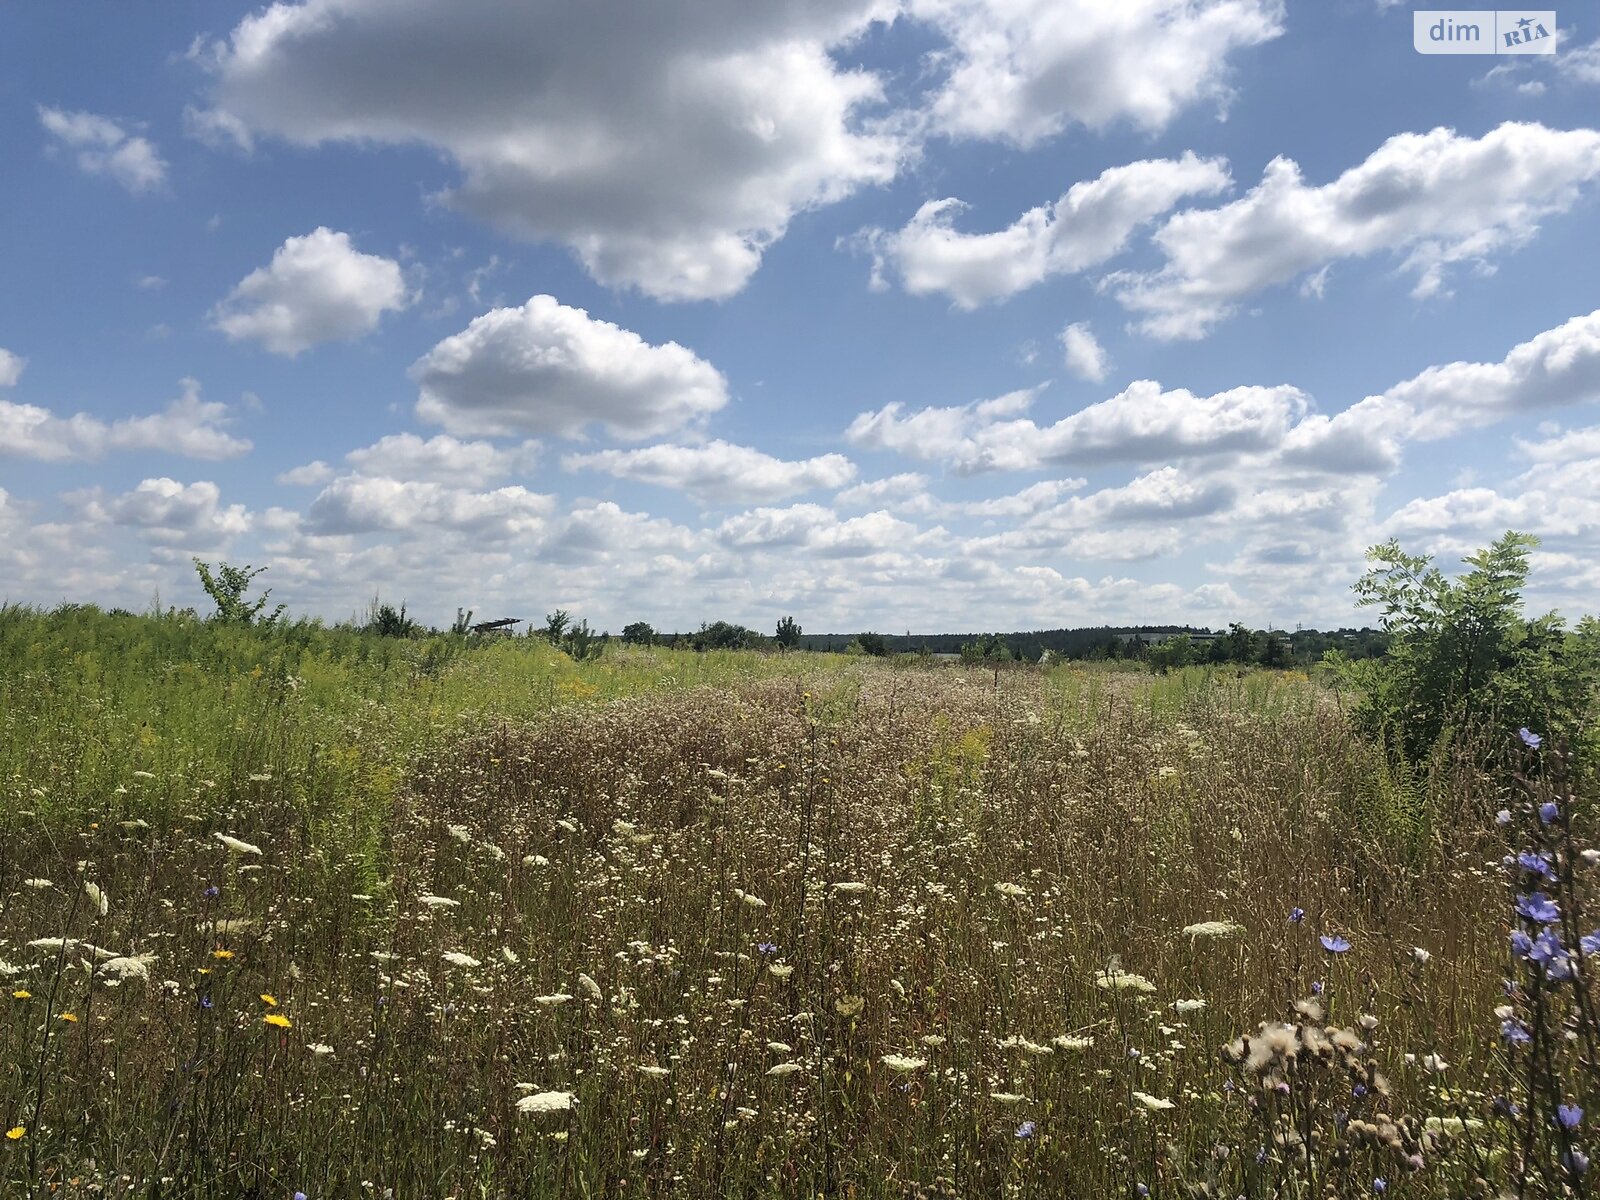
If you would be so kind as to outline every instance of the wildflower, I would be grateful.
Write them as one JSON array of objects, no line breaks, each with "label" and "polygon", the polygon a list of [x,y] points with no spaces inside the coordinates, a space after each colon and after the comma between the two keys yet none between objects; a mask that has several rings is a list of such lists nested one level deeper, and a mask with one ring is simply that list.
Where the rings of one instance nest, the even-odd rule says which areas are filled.
[{"label": "wildflower", "polygon": [[314,1055],[319,1057],[330,1056],[335,1053],[334,1048],[330,1045],[325,1043],[317,1042],[308,1044],[307,1049]]},{"label": "wildflower", "polygon": [[453,824],[446,827],[448,833],[453,839],[459,843],[464,844],[470,843],[471,839],[471,833],[467,826]]},{"label": "wildflower", "polygon": [[1562,1162],[1572,1176],[1578,1177],[1585,1174],[1590,1164],[1589,1156],[1577,1148],[1573,1148],[1564,1152],[1562,1156]]},{"label": "wildflower", "polygon": [[1519,729],[1519,736],[1525,745],[1532,749],[1538,749],[1542,743],[1542,736],[1531,731],[1526,726]]},{"label": "wildflower", "polygon": [[1027,1054],[1034,1056],[1044,1056],[1053,1053],[1051,1047],[1033,1042],[1026,1038],[1019,1035],[1014,1035],[999,1042],[1001,1048],[1020,1050]]},{"label": "wildflower", "polygon": [[757,948],[758,952],[764,955],[769,955],[775,953],[778,949],[777,944],[769,941],[758,943]]},{"label": "wildflower", "polygon": [[868,885],[863,882],[848,881],[832,883],[831,887],[832,891],[839,894],[859,894],[868,891]]},{"label": "wildflower", "polygon": [[1350,951],[1352,943],[1346,938],[1337,934],[1330,935],[1324,934],[1319,937],[1320,943],[1325,950],[1331,953],[1338,954]]},{"label": "wildflower", "polygon": [[1512,815],[1509,809],[1502,808],[1496,812],[1496,824],[1503,826],[1508,825],[1512,819]]},{"label": "wildflower", "polygon": [[734,888],[734,895],[743,903],[748,906],[755,908],[767,908],[767,902],[758,896],[746,892],[740,889]]},{"label": "wildflower", "polygon": [[993,890],[1002,895],[1012,897],[1021,897],[1027,894],[1024,888],[1012,882],[998,882],[993,885]]},{"label": "wildflower", "polygon": [[1132,1091],[1132,1097],[1148,1110],[1155,1111],[1171,1110],[1177,1106],[1171,1100],[1157,1097],[1141,1091]]},{"label": "wildflower", "polygon": [[1549,924],[1560,920],[1560,911],[1558,906],[1541,892],[1534,892],[1524,896],[1519,896],[1516,908],[1519,913],[1528,919],[1543,924]]},{"label": "wildflower", "polygon": [[267,1007],[276,1007],[278,1003],[277,999],[272,994],[263,993],[259,995],[261,1000]]},{"label": "wildflower", "polygon": [[210,885],[203,890],[202,897],[208,900],[217,898],[220,894],[220,888],[215,885]]},{"label": "wildflower", "polygon": [[591,999],[598,1001],[603,999],[603,992],[596,980],[584,973],[579,973],[577,977],[579,983]]},{"label": "wildflower", "polygon": [[847,995],[836,999],[834,1006],[836,1011],[839,1015],[847,1017],[855,1017],[861,1012],[864,1006],[864,997],[857,995]]},{"label": "wildflower", "polygon": [[1062,1035],[1052,1039],[1052,1044],[1061,1050],[1072,1051],[1086,1049],[1094,1045],[1094,1040],[1092,1036]]},{"label": "wildflower", "polygon": [[927,1065],[927,1061],[924,1059],[892,1053],[881,1056],[880,1062],[891,1070],[903,1073],[910,1073],[921,1069]]},{"label": "wildflower", "polygon": [[1413,947],[1411,955],[1415,963],[1419,966],[1425,966],[1430,962],[1432,956],[1430,951],[1422,947]]},{"label": "wildflower", "polygon": [[1016,1129],[1014,1135],[1017,1139],[1027,1139],[1033,1137],[1036,1131],[1036,1123],[1031,1120],[1024,1120]]},{"label": "wildflower", "polygon": [[1600,954],[1600,930],[1596,930],[1580,938],[1580,949],[1583,954],[1588,955]]},{"label": "wildflower", "polygon": [[25,1136],[27,1131],[25,1126],[19,1125],[6,1131],[5,1137],[11,1141],[16,1141],[20,1140]]},{"label": "wildflower", "polygon": [[1243,932],[1244,926],[1229,920],[1210,920],[1184,926],[1181,933],[1193,941],[1201,938],[1212,939],[1229,938]]},{"label": "wildflower", "polygon": [[1372,1189],[1375,1194],[1382,1194],[1387,1192],[1388,1188],[1387,1180],[1381,1177],[1376,1177],[1372,1183]]},{"label": "wildflower", "polygon": [[468,969],[476,968],[481,965],[481,961],[460,951],[447,951],[442,953],[442,958],[452,965]]},{"label": "wildflower", "polygon": [[430,908],[460,908],[460,901],[451,898],[428,894],[424,894],[419,897],[419,902]]},{"label": "wildflower", "polygon": [[1521,1022],[1513,1018],[1502,1021],[1501,1028],[1501,1035],[1509,1043],[1513,1045],[1529,1044],[1532,1040],[1531,1034]]},{"label": "wildflower", "polygon": [[101,973],[119,982],[130,979],[149,979],[149,966],[157,960],[153,953],[134,956],[121,956],[105,961],[100,967]]},{"label": "wildflower", "polygon": [[1305,912],[1303,908],[1296,906],[1291,909],[1288,919],[1291,923],[1298,924],[1304,920]]},{"label": "wildflower", "polygon": [[1527,851],[1523,851],[1517,855],[1515,861],[1523,870],[1547,879],[1554,879],[1554,872],[1552,866],[1547,857],[1541,854]]},{"label": "wildflower", "polygon": [[260,847],[225,834],[218,832],[213,835],[215,839],[234,854],[255,856],[259,857],[263,853]]},{"label": "wildflower", "polygon": [[1527,933],[1521,930],[1514,930],[1510,936],[1510,945],[1513,952],[1520,957],[1526,958],[1532,950],[1533,943]]},{"label": "wildflower", "polygon": [[1541,823],[1547,825],[1555,821],[1559,815],[1559,807],[1555,801],[1548,801],[1540,805],[1538,812]]},{"label": "wildflower", "polygon": [[670,1074],[670,1069],[657,1065],[641,1065],[636,1069],[642,1074],[654,1078],[659,1078]]},{"label": "wildflower", "polygon": [[781,1077],[800,1070],[800,1064],[793,1062],[783,1062],[775,1065],[767,1070],[765,1074],[772,1077]]},{"label": "wildflower", "polygon": [[234,952],[225,948],[218,948],[211,951],[211,955],[214,959],[221,960],[227,960],[231,959],[235,956]]},{"label": "wildflower", "polygon": [[59,1014],[59,1019],[64,1022],[74,1024],[78,1023],[79,1019],[73,1012],[63,1012]]},{"label": "wildflower", "polygon": [[269,1013],[263,1017],[264,1023],[271,1026],[287,1030],[293,1027],[290,1019],[279,1013]]},{"label": "wildflower", "polygon": [[25,887],[35,890],[42,890],[53,889],[54,885],[52,881],[48,879],[35,877],[23,881]]},{"label": "wildflower", "polygon": [[1594,848],[1587,848],[1582,850],[1580,856],[1586,865],[1593,866],[1600,864],[1600,849]]},{"label": "wildflower", "polygon": [[570,1001],[574,998],[569,994],[558,993],[532,997],[534,1003],[544,1007],[555,1007]]},{"label": "wildflower", "polygon": [[768,966],[768,972],[773,976],[779,979],[784,979],[789,977],[793,972],[795,968],[791,965],[774,963]]},{"label": "wildflower", "polygon": [[1005,1092],[990,1092],[989,1098],[997,1103],[1009,1105],[1027,1102],[1027,1097],[1021,1094]]},{"label": "wildflower", "polygon": [[1096,986],[1104,990],[1120,991],[1125,990],[1151,994],[1156,990],[1154,984],[1142,975],[1115,969],[1099,973],[1095,979]]},{"label": "wildflower", "polygon": [[518,1100],[516,1104],[517,1111],[522,1115],[569,1111],[574,1101],[574,1093],[563,1091],[544,1091],[527,1095]]},{"label": "wildflower", "polygon": [[16,989],[11,993],[13,999],[22,1000],[30,999],[33,995],[25,989]]},{"label": "wildflower", "polygon": [[97,884],[91,881],[85,881],[84,890],[91,903],[98,911],[101,916],[107,916],[109,909],[109,901],[107,896]]},{"label": "wildflower", "polygon": [[1178,1014],[1183,1015],[1202,1010],[1208,1005],[1204,999],[1183,999],[1175,1002],[1173,1007]]},{"label": "wildflower", "polygon": [[1577,1129],[1581,1124],[1583,1116],[1583,1109],[1577,1105],[1567,1104],[1560,1104],[1557,1108],[1557,1120],[1562,1128],[1569,1131]]}]

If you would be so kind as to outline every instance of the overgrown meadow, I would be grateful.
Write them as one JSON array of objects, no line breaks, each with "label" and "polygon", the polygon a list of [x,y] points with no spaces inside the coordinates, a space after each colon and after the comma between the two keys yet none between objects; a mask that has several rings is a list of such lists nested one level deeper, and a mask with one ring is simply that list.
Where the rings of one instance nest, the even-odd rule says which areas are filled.
[{"label": "overgrown meadow", "polygon": [[7,609],[0,623],[0,1190],[16,1195],[292,1196],[1409,1196],[1586,1195],[1590,1127],[1600,1112],[1588,970],[1586,810],[1557,747],[1507,730],[1520,772],[1496,777],[1450,759],[1407,773],[1349,730],[1340,693],[1303,674],[1192,669],[1166,676],[1067,665],[997,671],[828,657],[623,650],[579,664],[534,639],[401,641],[318,627],[228,628],[189,619]]}]

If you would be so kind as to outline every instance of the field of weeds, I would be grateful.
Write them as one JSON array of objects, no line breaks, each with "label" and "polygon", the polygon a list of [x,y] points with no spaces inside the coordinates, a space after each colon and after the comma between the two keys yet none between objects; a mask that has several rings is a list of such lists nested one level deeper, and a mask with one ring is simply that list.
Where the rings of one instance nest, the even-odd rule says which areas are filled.
[{"label": "field of weeds", "polygon": [[[0,859],[0,1188],[23,1195],[348,1196],[1496,1196],[1539,1145],[1574,1150],[1578,1126],[1544,1128],[1503,1099],[1522,1068],[1507,1009],[1511,910],[1503,859],[1535,803],[1467,770],[1407,778],[1349,735],[1335,699],[1301,676],[1191,672],[1161,678],[1064,667],[995,673],[797,656],[729,664],[720,679],[682,679],[693,656],[660,654],[635,669],[640,685],[516,708],[449,706],[492,647],[399,683],[375,673],[366,692],[293,716],[319,685],[285,666],[274,691],[239,666],[210,712],[170,716],[190,741],[171,755],[153,683],[134,700],[61,662],[55,679],[79,679],[77,703],[26,703],[9,680],[7,803]],[[1523,1194],[1582,1194],[1577,1169]],[[338,754],[385,772],[381,791]],[[406,687],[436,688],[433,718]],[[490,693],[517,694],[502,668]],[[1571,890],[1575,864],[1551,854]],[[1572,1086],[1594,1088],[1592,1058]],[[337,820],[346,796],[364,818]],[[124,743],[89,737],[126,726]]]}]

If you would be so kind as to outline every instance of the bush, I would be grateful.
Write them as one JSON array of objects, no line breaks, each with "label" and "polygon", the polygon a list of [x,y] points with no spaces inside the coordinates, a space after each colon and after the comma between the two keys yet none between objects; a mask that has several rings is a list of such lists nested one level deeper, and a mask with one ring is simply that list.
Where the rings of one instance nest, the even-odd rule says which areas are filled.
[{"label": "bush", "polygon": [[1393,539],[1367,552],[1373,565],[1354,586],[1361,605],[1381,608],[1381,626],[1393,639],[1384,658],[1351,661],[1339,652],[1329,652],[1323,661],[1361,693],[1352,716],[1358,730],[1383,740],[1410,762],[1419,762],[1448,745],[1462,746],[1485,764],[1501,756],[1498,741],[1487,736],[1491,730],[1527,726],[1544,729],[1570,744],[1580,745],[1594,736],[1594,710],[1600,694],[1600,622],[1587,616],[1570,632],[1556,613],[1528,619],[1522,613],[1522,591],[1528,576],[1528,552],[1539,543],[1534,537],[1509,531],[1489,547],[1463,560],[1468,570],[1452,581],[1425,556],[1407,555]]}]

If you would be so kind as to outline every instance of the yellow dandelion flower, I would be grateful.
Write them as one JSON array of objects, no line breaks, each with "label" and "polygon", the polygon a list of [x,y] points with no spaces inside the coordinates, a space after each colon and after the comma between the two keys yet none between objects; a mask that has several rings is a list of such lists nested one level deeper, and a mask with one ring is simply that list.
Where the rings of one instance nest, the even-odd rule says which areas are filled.
[{"label": "yellow dandelion flower", "polygon": [[59,1019],[65,1022],[72,1023],[78,1023],[79,1019],[74,1013],[68,1012],[63,1012],[59,1014]]},{"label": "yellow dandelion flower", "polygon": [[8,1130],[5,1135],[8,1140],[15,1141],[22,1139],[26,1133],[26,1127],[19,1125]]},{"label": "yellow dandelion flower", "polygon": [[278,1028],[289,1029],[293,1027],[289,1018],[278,1013],[270,1013],[263,1017],[264,1023]]},{"label": "yellow dandelion flower", "polygon": [[278,1002],[274,996],[263,992],[260,996],[261,1001],[269,1007],[276,1007]]},{"label": "yellow dandelion flower", "polygon": [[214,959],[223,960],[231,959],[235,956],[233,951],[221,948],[212,951],[211,955]]},{"label": "yellow dandelion flower", "polygon": [[19,1000],[26,1000],[31,998],[33,994],[25,989],[17,989],[12,992],[12,998]]}]

